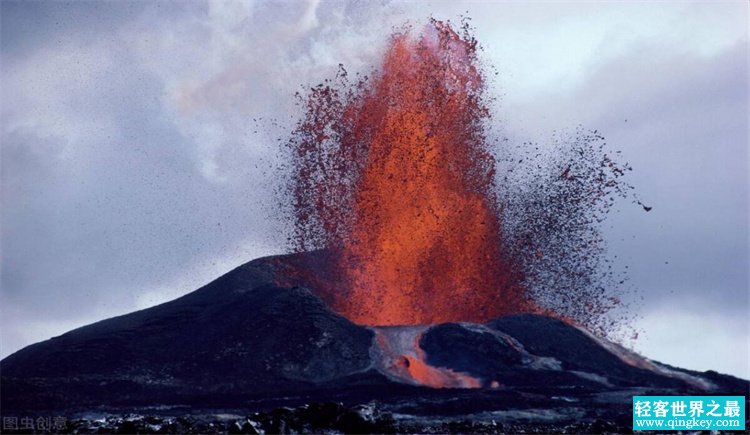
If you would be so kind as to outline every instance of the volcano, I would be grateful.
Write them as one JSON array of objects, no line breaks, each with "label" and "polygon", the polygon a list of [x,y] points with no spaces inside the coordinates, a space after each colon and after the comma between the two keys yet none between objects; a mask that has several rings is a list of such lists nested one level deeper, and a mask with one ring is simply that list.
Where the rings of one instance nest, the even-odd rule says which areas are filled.
[{"label": "volcano", "polygon": [[[374,74],[349,82],[343,68],[334,81],[313,88],[303,101],[303,115],[287,146],[292,175],[284,197],[289,200],[292,254],[257,259],[174,301],[89,325],[20,350],[0,362],[3,416],[66,416],[68,432],[255,433],[344,432],[348,433],[553,432],[630,432],[632,396],[638,395],[745,395],[750,387],[747,381],[710,371],[701,373],[672,367],[644,358],[603,337],[603,316],[618,300],[608,285],[599,224],[615,199],[629,187],[618,182],[628,168],[603,152],[603,138],[595,133],[582,136],[545,166],[500,168],[496,150],[486,128],[491,116],[477,44],[468,29],[433,20],[416,36],[407,30],[394,34]],[[512,184],[512,171],[525,173],[520,186]]]},{"label": "volcano", "polygon": [[[184,415],[240,415],[243,420],[218,423],[233,427],[276,432],[331,429],[345,431],[383,432],[400,431],[436,432],[494,430],[515,431],[536,430],[559,431],[568,426],[580,431],[609,429],[615,431],[629,427],[632,394],[704,394],[745,395],[750,385],[747,381],[709,371],[701,373],[676,368],[647,359],[560,320],[536,314],[505,315],[481,324],[467,322],[397,326],[360,326],[331,310],[323,300],[329,297],[304,287],[283,285],[292,275],[325,278],[317,272],[327,257],[325,251],[257,259],[239,267],[198,290],[158,306],[95,323],[20,350],[0,362],[3,415],[70,415],[69,424],[98,421],[91,415],[137,415],[164,421]],[[207,431],[208,426],[180,426],[173,431]],[[129,420],[120,418],[109,429],[115,431]]]}]

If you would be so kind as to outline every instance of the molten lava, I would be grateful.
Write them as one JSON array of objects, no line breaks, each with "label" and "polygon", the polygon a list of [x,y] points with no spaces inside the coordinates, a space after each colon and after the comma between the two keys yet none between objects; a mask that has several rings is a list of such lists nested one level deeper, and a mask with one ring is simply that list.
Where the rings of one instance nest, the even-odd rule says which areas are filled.
[{"label": "molten lava", "polygon": [[344,93],[328,86],[314,89],[307,104],[307,114],[296,133],[295,151],[297,184],[294,191],[298,246],[304,251],[316,237],[322,246],[337,249],[338,283],[343,291],[330,293],[330,306],[356,323],[371,325],[404,325],[459,321],[481,322],[505,314],[533,310],[516,269],[504,251],[499,207],[495,193],[495,161],[486,144],[483,123],[489,114],[483,94],[485,82],[476,57],[476,41],[467,33],[459,34],[446,24],[433,20],[418,37],[405,33],[395,35],[374,78],[360,81],[356,88]]},{"label": "molten lava", "polygon": [[483,79],[474,64],[474,44],[462,39],[450,28],[435,22],[415,41],[405,34],[396,37],[384,59],[381,73],[364,97],[360,107],[369,137],[368,159],[356,189],[353,211],[355,215],[349,238],[345,240],[341,265],[347,276],[351,291],[341,307],[348,317],[358,323],[379,325],[420,324],[453,321],[483,321],[495,316],[524,309],[521,288],[513,282],[512,271],[501,250],[499,212],[493,197],[494,160],[485,148],[481,122],[487,112],[481,101]]},{"label": "molten lava", "polygon": [[437,388],[482,388],[482,380],[465,373],[456,371],[446,368],[433,366],[428,363],[425,352],[420,348],[420,341],[427,327],[423,326],[398,326],[394,327],[378,327],[374,328],[376,336],[376,352],[378,364],[377,369],[389,377],[401,382],[405,382]]}]

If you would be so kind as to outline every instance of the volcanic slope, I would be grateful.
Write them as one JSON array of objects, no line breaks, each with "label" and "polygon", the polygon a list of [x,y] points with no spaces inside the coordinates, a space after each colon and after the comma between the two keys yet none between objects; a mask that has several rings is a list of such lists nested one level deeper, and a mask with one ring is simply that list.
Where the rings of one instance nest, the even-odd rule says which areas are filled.
[{"label": "volcanic slope", "polygon": [[[0,361],[2,414],[53,412],[64,415],[84,412],[158,412],[184,415],[221,410],[268,411],[279,407],[331,401],[354,407],[371,402],[401,418],[491,418],[495,422],[529,417],[521,410],[546,409],[542,421],[582,421],[629,414],[630,398],[635,394],[692,394],[745,395],[750,388],[747,381],[710,371],[701,373],[679,369],[649,360],[560,320],[533,314],[510,315],[482,324],[460,323],[397,327],[361,327],[327,308],[327,293],[319,288],[325,281],[324,252],[262,258],[245,264],[188,295],[148,309],[94,323],[22,349]],[[293,281],[304,275],[318,291],[310,290]],[[401,429],[428,429],[409,422]]]}]

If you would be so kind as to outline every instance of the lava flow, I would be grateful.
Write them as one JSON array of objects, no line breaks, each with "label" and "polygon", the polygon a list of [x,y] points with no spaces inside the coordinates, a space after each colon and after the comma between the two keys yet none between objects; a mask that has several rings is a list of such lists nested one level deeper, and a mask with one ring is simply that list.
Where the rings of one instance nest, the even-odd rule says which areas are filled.
[{"label": "lava flow", "polygon": [[299,126],[294,144],[298,181],[294,194],[301,248],[316,236],[308,229],[315,218],[322,245],[338,248],[339,285],[346,288],[330,301],[332,307],[356,323],[371,325],[402,325],[460,321],[484,321],[503,314],[527,311],[531,308],[515,269],[503,251],[499,207],[494,194],[495,160],[486,147],[483,123],[488,114],[483,95],[484,80],[476,58],[476,41],[467,34],[461,35],[446,24],[433,20],[418,37],[405,33],[395,35],[374,78],[360,81],[354,90],[343,93],[329,86],[315,88],[307,105],[307,118]]},{"label": "lava flow", "polygon": [[425,353],[421,348],[419,342],[427,327],[423,326],[407,326],[405,327],[382,327],[374,328],[378,368],[381,372],[398,381],[428,386],[435,388],[478,388],[482,387],[482,381],[466,373],[458,372],[447,368],[431,366],[427,361]]}]

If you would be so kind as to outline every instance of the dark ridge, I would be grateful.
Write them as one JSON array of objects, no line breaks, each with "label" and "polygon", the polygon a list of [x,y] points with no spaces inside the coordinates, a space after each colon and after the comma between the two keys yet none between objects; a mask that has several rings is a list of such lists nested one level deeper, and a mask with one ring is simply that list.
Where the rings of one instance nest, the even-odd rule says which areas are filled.
[{"label": "dark ridge", "polygon": [[[747,381],[713,372],[699,373],[670,368],[683,377],[694,376],[714,384],[716,389],[707,391],[679,379],[629,365],[579,329],[558,320],[538,315],[515,315],[498,318],[484,325],[451,323],[432,326],[418,340],[429,366],[465,373],[481,380],[482,389],[434,389],[394,379],[378,360],[373,330],[354,324],[333,311],[315,293],[297,285],[306,279],[325,283],[326,272],[315,258],[325,252],[261,258],[235,269],[198,290],[168,303],[89,325],[23,349],[0,361],[0,405],[3,415],[49,415],[82,416],[84,427],[100,425],[85,416],[100,413],[176,416],[259,412],[264,427],[276,428],[269,420],[277,408],[328,402],[341,403],[341,416],[365,406],[403,417],[386,425],[395,431],[422,432],[452,427],[485,431],[497,419],[509,430],[527,430],[512,420],[530,410],[541,409],[554,421],[547,429],[563,424],[613,422],[617,415],[630,415],[630,397],[635,394],[746,394],[750,387]],[[306,410],[278,414],[292,427],[305,427]],[[196,416],[196,429],[204,418]],[[141,420],[128,423],[138,426]]]}]

